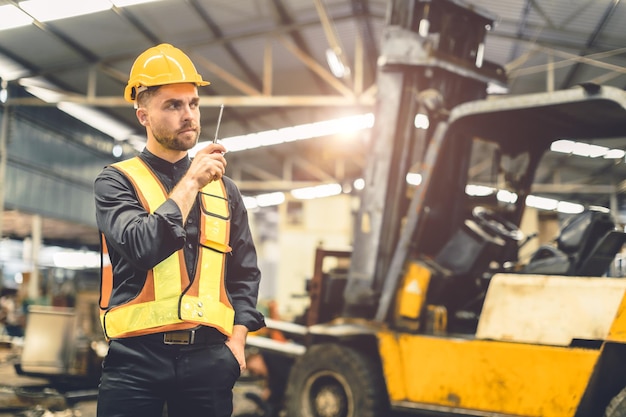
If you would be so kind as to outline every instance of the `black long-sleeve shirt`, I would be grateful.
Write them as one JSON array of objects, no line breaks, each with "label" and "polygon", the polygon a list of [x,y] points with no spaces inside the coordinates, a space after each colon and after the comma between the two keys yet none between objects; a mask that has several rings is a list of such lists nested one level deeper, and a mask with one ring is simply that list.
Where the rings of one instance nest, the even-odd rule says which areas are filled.
[{"label": "black long-sleeve shirt", "polygon": [[[200,211],[197,199],[187,218],[186,225],[182,224],[183,216],[177,204],[169,198],[151,214],[143,208],[129,180],[119,171],[111,167],[105,167],[94,182],[97,225],[105,237],[113,270],[114,283],[109,306],[122,304],[139,294],[146,280],[147,272],[174,252],[183,248],[188,274],[193,280],[199,248],[199,229]],[[230,178],[223,177],[228,199],[231,217],[230,234],[230,245],[233,251],[226,256],[225,286],[235,312],[234,324],[244,325],[252,332],[264,326],[263,316],[256,308],[259,284],[261,275],[257,265],[257,255],[249,227],[247,213],[239,190]],[[152,168],[168,194],[185,174],[192,163],[188,156],[173,164],[144,150],[139,157]]]}]

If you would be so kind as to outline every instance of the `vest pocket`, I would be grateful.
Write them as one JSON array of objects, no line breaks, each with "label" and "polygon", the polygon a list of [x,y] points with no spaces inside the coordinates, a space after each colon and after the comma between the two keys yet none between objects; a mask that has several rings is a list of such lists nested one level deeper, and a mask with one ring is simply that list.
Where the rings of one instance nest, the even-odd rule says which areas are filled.
[{"label": "vest pocket", "polygon": [[216,195],[203,192],[200,192],[200,196],[201,206],[203,214],[207,214],[227,220],[229,220],[230,216],[228,204],[228,200],[221,196]]},{"label": "vest pocket", "polygon": [[230,220],[228,202],[225,198],[205,193],[200,193],[201,197],[201,228],[199,236],[200,241],[200,245],[222,253],[227,253],[233,251],[229,244]]}]

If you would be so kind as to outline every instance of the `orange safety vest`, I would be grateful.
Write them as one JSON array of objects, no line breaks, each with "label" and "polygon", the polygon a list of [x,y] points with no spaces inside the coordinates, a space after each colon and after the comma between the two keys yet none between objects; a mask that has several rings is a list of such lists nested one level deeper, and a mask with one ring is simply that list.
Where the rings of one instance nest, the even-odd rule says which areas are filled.
[{"label": "orange safety vest", "polygon": [[[200,325],[213,326],[230,337],[234,322],[234,311],[225,290],[224,279],[226,256],[231,250],[229,245],[230,215],[226,191],[222,181],[214,181],[206,185],[200,192],[201,215],[200,230],[200,247],[194,280],[190,281],[185,264],[183,250],[177,251],[148,271],[145,284],[138,295],[124,304],[109,306],[113,285],[113,271],[110,265],[102,268],[100,300],[101,324],[107,338],[121,338],[166,331],[188,329]],[[163,186],[152,171],[138,156],[112,165],[126,176],[131,181],[144,208],[151,214],[167,200],[167,194]],[[104,237],[102,243],[103,254],[107,253]]]}]

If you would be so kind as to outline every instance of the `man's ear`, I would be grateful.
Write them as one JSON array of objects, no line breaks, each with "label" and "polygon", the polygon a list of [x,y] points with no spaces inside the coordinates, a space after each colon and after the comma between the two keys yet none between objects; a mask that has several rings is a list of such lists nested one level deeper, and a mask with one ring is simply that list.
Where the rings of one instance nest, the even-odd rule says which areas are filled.
[{"label": "man's ear", "polygon": [[136,110],[136,114],[137,118],[141,125],[146,126],[148,122],[147,116],[147,112],[142,108],[140,108]]}]

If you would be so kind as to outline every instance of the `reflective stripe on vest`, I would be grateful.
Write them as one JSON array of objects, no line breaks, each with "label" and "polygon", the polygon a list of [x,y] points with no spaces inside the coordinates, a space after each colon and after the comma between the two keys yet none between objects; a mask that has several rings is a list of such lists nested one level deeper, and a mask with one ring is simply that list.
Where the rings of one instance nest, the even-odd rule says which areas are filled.
[{"label": "reflective stripe on vest", "polygon": [[[199,324],[212,326],[226,334],[231,336],[234,320],[234,312],[227,295],[224,284],[224,275],[226,255],[232,249],[228,246],[230,227],[230,214],[224,186],[222,180],[206,184],[200,194],[201,214],[199,255],[196,266],[196,274],[193,281],[189,281],[182,248],[154,267],[147,275],[145,284],[138,296],[122,305],[110,307],[107,297],[107,287],[112,288],[112,275],[106,278],[103,272],[101,296],[101,322],[107,338],[127,337],[163,331],[179,330],[194,327]],[[127,176],[132,183],[144,208],[151,214],[167,200],[166,190],[147,165],[140,158],[137,157],[111,165]]]}]

